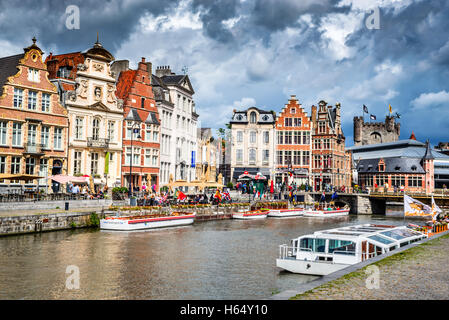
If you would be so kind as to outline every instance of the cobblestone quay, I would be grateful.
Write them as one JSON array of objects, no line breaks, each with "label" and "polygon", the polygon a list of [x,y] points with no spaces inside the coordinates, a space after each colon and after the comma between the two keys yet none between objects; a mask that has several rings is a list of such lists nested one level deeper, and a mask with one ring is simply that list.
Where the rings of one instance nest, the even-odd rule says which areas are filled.
[{"label": "cobblestone quay", "polygon": [[313,300],[375,300],[379,299],[390,300],[407,300],[411,299],[426,300],[447,300],[449,291],[449,257],[447,249],[449,245],[449,234],[447,234],[376,262],[370,265],[379,266],[379,288],[367,289],[366,280],[373,274],[364,272],[371,266],[367,266],[357,271],[349,274],[292,298],[292,299]]}]

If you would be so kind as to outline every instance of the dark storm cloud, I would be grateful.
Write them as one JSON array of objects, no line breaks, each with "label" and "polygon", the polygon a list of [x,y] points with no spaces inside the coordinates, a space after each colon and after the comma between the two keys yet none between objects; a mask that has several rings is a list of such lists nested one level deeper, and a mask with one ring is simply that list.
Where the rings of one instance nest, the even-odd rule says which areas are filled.
[{"label": "dark storm cloud", "polygon": [[370,46],[370,54],[375,56],[379,60],[390,58],[395,60],[407,57],[416,57],[427,58],[433,54],[435,62],[446,64],[449,59],[448,57],[449,49],[444,47],[449,39],[447,36],[447,30],[449,30],[449,3],[445,0],[434,0],[430,1],[413,2],[407,7],[396,14],[393,10],[387,10],[380,7],[380,29],[376,30],[370,30],[364,27],[360,30],[350,36],[346,44],[358,48],[360,52],[366,50],[368,41],[372,41],[373,46]]},{"label": "dark storm cloud", "polygon": [[[130,1],[110,0],[106,1],[84,0],[54,0],[42,1],[28,0],[16,1],[0,0],[0,22],[1,38],[19,46],[29,45],[33,36],[37,37],[39,45],[52,49],[56,46],[66,52],[83,50],[89,48],[96,40],[96,33],[100,33],[100,41],[108,50],[113,51],[121,45],[138,26],[139,18],[148,13],[158,16],[171,10],[178,1],[172,0],[142,0]],[[67,16],[66,9],[68,5],[77,5],[80,10],[80,29],[68,30],[65,25]]]},{"label": "dark storm cloud", "polygon": [[200,18],[203,24],[204,32],[211,38],[221,42],[230,42],[233,38],[232,34],[226,29],[222,23],[224,21],[236,17],[240,4],[240,0],[193,0],[192,3],[193,13],[200,11]]}]

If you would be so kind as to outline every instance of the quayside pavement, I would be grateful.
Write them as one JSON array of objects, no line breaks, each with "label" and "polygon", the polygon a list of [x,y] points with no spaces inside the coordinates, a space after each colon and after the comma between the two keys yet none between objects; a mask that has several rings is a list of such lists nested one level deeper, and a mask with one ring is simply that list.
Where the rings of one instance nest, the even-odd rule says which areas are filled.
[{"label": "quayside pavement", "polygon": [[291,298],[301,300],[428,300],[447,300],[449,291],[449,257],[448,253],[449,243],[449,235],[446,231],[446,234],[391,256],[371,264],[378,267],[378,285],[367,284],[367,279],[375,274],[370,271],[366,273],[368,266],[322,285]]}]

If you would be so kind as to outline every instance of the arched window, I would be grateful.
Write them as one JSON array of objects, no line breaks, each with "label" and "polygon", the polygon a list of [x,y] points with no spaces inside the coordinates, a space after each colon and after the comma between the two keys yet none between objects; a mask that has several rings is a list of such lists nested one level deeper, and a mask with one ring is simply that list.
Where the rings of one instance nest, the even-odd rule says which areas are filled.
[{"label": "arched window", "polygon": [[250,123],[256,123],[256,119],[257,117],[256,112],[251,112],[250,117]]},{"label": "arched window", "polygon": [[93,140],[97,140],[99,139],[100,123],[100,119],[96,118],[93,119],[92,128],[92,138]]}]

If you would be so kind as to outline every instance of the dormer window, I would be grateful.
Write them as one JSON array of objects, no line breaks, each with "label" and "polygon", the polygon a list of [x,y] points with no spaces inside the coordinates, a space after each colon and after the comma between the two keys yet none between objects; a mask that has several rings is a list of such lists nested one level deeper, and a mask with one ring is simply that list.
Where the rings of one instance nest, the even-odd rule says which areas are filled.
[{"label": "dormer window", "polygon": [[402,168],[400,166],[396,166],[395,169],[397,171],[398,171]]},{"label": "dormer window", "polygon": [[251,112],[250,117],[250,123],[256,123],[257,119],[257,117],[256,112]]},{"label": "dormer window", "polygon": [[237,117],[237,120],[241,121],[243,118],[243,116],[241,115],[237,115],[236,119]]},{"label": "dormer window", "polygon": [[417,168],[414,164],[411,168],[412,171],[416,171],[417,169]]},{"label": "dormer window", "polygon": [[266,115],[264,115],[262,119],[264,121],[268,121],[269,117]]},{"label": "dormer window", "polygon": [[62,78],[69,78],[72,69],[71,67],[63,66],[65,67],[60,67],[57,72],[57,77]]}]

